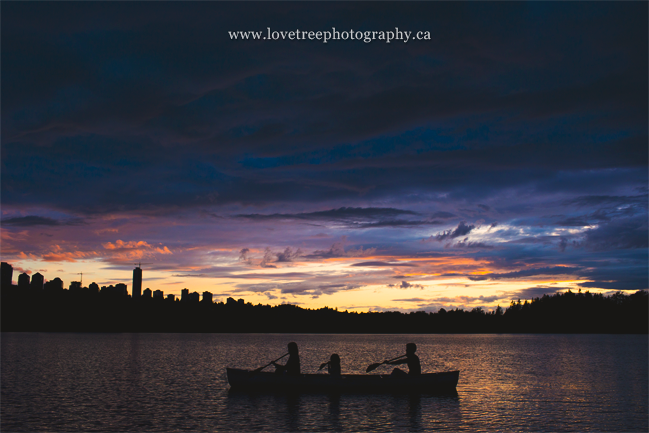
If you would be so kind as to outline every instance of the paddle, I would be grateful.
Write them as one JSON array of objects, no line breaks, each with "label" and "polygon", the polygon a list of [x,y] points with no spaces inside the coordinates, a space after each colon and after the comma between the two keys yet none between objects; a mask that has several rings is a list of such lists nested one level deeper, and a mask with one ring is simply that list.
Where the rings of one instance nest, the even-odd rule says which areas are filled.
[{"label": "paddle", "polygon": [[385,361],[379,363],[375,363],[368,366],[366,370],[367,374],[368,373],[374,370],[381,365],[394,361],[407,356],[408,355],[402,355],[395,358]]},{"label": "paddle", "polygon": [[255,374],[261,371],[265,368],[276,362],[290,354],[288,352],[280,357],[272,361],[265,365],[254,370],[249,373],[251,374]]},{"label": "paddle", "polygon": [[329,361],[326,362],[321,364],[318,370],[319,371],[320,371],[326,366],[329,364]]}]

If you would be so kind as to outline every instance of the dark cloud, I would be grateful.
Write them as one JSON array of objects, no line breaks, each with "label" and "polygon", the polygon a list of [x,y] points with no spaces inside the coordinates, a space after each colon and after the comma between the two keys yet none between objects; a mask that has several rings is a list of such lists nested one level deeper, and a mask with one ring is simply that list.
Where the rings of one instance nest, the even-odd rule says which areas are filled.
[{"label": "dark cloud", "polygon": [[624,205],[645,204],[646,207],[648,197],[646,193],[641,195],[631,196],[618,196],[596,195],[582,196],[566,200],[564,203],[568,205],[575,205],[581,207],[599,206],[604,205],[620,206]]},{"label": "dark cloud", "polygon": [[564,292],[571,289],[567,287],[549,286],[536,286],[517,291],[511,294],[511,296],[517,299],[522,299],[529,300],[542,297],[544,295],[552,295],[558,292]]},{"label": "dark cloud", "polygon": [[613,290],[631,291],[644,290],[649,288],[649,276],[646,265],[647,261],[647,254],[645,250],[637,256],[628,256],[616,257],[616,262],[602,263],[597,266],[584,271],[581,278],[590,280],[579,284],[579,286],[586,289],[591,288],[595,288]]},{"label": "dark cloud", "polygon": [[475,227],[474,225],[467,225],[465,221],[461,221],[458,225],[454,230],[448,230],[437,234],[429,239],[439,241],[441,242],[446,240],[453,239],[458,237],[463,236],[471,232]]},{"label": "dark cloud", "polygon": [[646,214],[638,217],[619,219],[586,231],[585,236],[584,244],[587,248],[595,250],[625,249],[648,248],[649,231]]},{"label": "dark cloud", "polygon": [[562,237],[560,239],[559,245],[558,247],[561,252],[564,252],[566,248],[568,245],[568,241],[566,238]]},{"label": "dark cloud", "polygon": [[320,259],[346,257],[363,257],[372,255],[376,250],[376,248],[369,248],[364,250],[362,246],[355,249],[353,248],[346,250],[346,238],[344,235],[340,242],[335,243],[327,250],[317,250],[309,254],[304,255],[304,258],[311,259]]},{"label": "dark cloud", "polygon": [[287,247],[283,252],[275,253],[275,254],[277,258],[277,262],[291,262],[302,255],[302,252],[299,248],[297,251],[293,251],[290,247]]},{"label": "dark cloud", "polygon": [[422,302],[426,302],[428,300],[421,298],[406,298],[402,299],[394,299],[391,301],[396,302],[414,302],[418,303]]},{"label": "dark cloud", "polygon": [[446,219],[455,217],[457,215],[448,212],[440,211],[436,211],[438,212],[434,212],[431,216],[431,218],[439,218]]},{"label": "dark cloud", "polygon": [[364,220],[377,219],[388,217],[390,218],[401,215],[417,215],[416,212],[391,208],[354,208],[343,207],[324,211],[320,211],[308,213],[286,214],[270,214],[266,215],[260,214],[246,214],[236,215],[237,217],[242,218],[265,220],[289,220],[293,219],[316,220],[323,220],[327,221],[336,220],[346,220],[359,218]]},{"label": "dark cloud", "polygon": [[287,279],[300,280],[306,278],[310,278],[315,275],[303,272],[286,272],[274,273],[271,275],[259,272],[261,273],[227,273],[207,275],[205,276],[232,279],[266,279],[270,277],[280,279]]},{"label": "dark cloud", "polygon": [[240,250],[239,260],[242,261],[246,262],[250,262],[251,259],[249,255],[250,253],[250,249],[248,248],[244,248]]},{"label": "dark cloud", "polygon": [[341,283],[339,284],[323,284],[312,281],[304,281],[306,282],[286,283],[279,284],[275,283],[251,284],[243,284],[237,285],[237,289],[235,289],[235,293],[243,293],[247,292],[258,293],[280,293],[285,295],[302,296],[308,296],[313,298],[317,298],[324,295],[331,295],[341,291],[349,291],[358,289],[362,285]]},{"label": "dark cloud", "polygon": [[30,216],[5,218],[1,222],[2,225],[9,226],[25,227],[38,226],[49,226],[72,225],[78,225],[85,224],[84,220],[76,218],[73,219],[59,220],[47,217],[31,215]]},{"label": "dark cloud", "polygon": [[399,220],[387,220],[389,221],[384,221],[369,223],[356,223],[349,225],[349,227],[356,228],[387,228],[394,227],[392,228],[405,227],[411,227],[431,225],[438,225],[443,223],[436,220],[419,221]]},{"label": "dark cloud", "polygon": [[646,280],[644,281],[637,281],[633,282],[621,281],[598,281],[579,283],[579,286],[586,289],[591,288],[605,289],[617,291],[628,291],[647,290],[649,287]]},{"label": "dark cloud", "polygon": [[473,281],[495,280],[504,279],[515,279],[543,275],[569,275],[578,273],[583,268],[575,267],[552,267],[529,269],[505,273],[493,273],[475,276],[468,276],[469,279]]},{"label": "dark cloud", "polygon": [[456,301],[460,301],[465,303],[482,302],[486,302],[490,303],[503,298],[500,296],[485,296],[481,295],[477,297],[465,296],[459,296],[455,298]]},{"label": "dark cloud", "polygon": [[397,266],[412,267],[416,267],[417,265],[413,263],[406,263],[398,262],[394,263],[379,261],[370,261],[368,262],[364,262],[356,263],[349,266],[358,267],[393,267]]},{"label": "dark cloud", "polygon": [[[645,23],[638,19],[645,6],[548,6],[549,15],[530,14],[527,6],[415,4],[406,7],[383,4],[341,4],[283,5],[279,10],[263,4],[254,14],[240,4],[166,4],[149,14],[147,5],[124,3],[93,5],[53,3],[44,8],[15,4],[4,10],[3,75],[13,85],[3,93],[3,201],[14,204],[42,203],[87,212],[181,208],[232,203],[264,205],[281,201],[318,203],[331,200],[380,199],[419,190],[486,197],[485,190],[555,182],[557,170],[641,167],[646,159],[646,62]],[[433,31],[431,42],[395,45],[340,43],[336,44],[231,42],[225,29],[266,27],[271,16],[274,26],[328,28],[333,16],[340,25],[358,26],[359,16],[368,28],[392,27],[394,20]],[[393,216],[359,221],[359,227],[402,227],[428,224],[428,220],[411,221]],[[487,27],[479,10],[508,26]],[[74,184],[79,197],[63,194]],[[431,218],[450,217],[454,213],[442,211]]]},{"label": "dark cloud", "polygon": [[402,215],[407,215],[416,216],[420,214],[412,211],[390,208],[342,208],[306,213],[284,214],[240,214],[235,216],[238,218],[243,218],[255,221],[288,221],[295,220],[302,221],[333,222],[349,228],[378,228],[401,227],[411,227],[427,225],[437,225],[442,223],[436,220],[418,220],[396,219],[394,217]]},{"label": "dark cloud", "polygon": [[417,284],[413,284],[406,282],[408,281],[403,281],[399,284],[388,284],[387,287],[403,289],[415,288],[419,289],[423,289],[424,287],[423,285]]},{"label": "dark cloud", "polygon": [[568,217],[558,220],[554,224],[558,226],[566,226],[581,227],[590,226],[602,223],[607,223],[614,219],[620,218],[631,217],[635,215],[648,213],[646,203],[630,203],[632,204],[613,205],[596,209],[592,212],[585,214]]},{"label": "dark cloud", "polygon": [[264,268],[276,268],[276,266],[271,263],[275,261],[275,254],[267,247],[264,252],[264,255],[260,263],[260,266]]},{"label": "dark cloud", "polygon": [[[559,226],[576,227],[586,227],[592,225],[594,220],[591,217],[590,219],[586,216],[578,216],[576,217],[569,217],[562,220],[556,221],[555,225]],[[599,218],[598,221],[608,221],[608,218]]]}]

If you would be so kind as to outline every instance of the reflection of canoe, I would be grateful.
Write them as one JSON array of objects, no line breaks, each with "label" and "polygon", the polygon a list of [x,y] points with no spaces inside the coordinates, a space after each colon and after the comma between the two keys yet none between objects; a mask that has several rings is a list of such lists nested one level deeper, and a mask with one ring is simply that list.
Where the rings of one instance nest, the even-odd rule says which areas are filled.
[{"label": "reflection of canoe", "polygon": [[325,374],[303,374],[294,376],[269,372],[262,372],[254,373],[249,370],[227,368],[228,381],[232,389],[262,390],[284,391],[282,390],[322,391],[375,392],[395,391],[442,392],[455,391],[459,377],[459,371],[444,372],[423,374],[418,376],[400,375],[378,375],[344,374],[340,377],[336,377]]}]

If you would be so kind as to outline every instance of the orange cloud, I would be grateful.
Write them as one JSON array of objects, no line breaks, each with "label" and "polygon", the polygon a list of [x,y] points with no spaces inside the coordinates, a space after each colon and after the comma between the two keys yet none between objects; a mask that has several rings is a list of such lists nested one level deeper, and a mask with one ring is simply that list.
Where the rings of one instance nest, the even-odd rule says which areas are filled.
[{"label": "orange cloud", "polygon": [[31,254],[27,254],[23,252],[21,252],[17,255],[22,259],[26,259],[35,260],[38,258],[36,255],[29,253]]},{"label": "orange cloud", "polygon": [[79,259],[85,259],[94,257],[99,254],[95,252],[88,252],[76,251],[66,252],[62,252],[60,246],[55,245],[57,251],[47,254],[43,254],[41,258],[45,261],[60,261],[75,262]]},{"label": "orange cloud", "polygon": [[109,242],[102,244],[104,248],[109,250],[122,249],[130,249],[149,248],[153,247],[145,241],[133,241],[125,242],[121,240],[117,240],[114,244]]},{"label": "orange cloud", "polygon": [[126,241],[118,240],[113,243],[109,242],[101,244],[105,249],[111,251],[111,257],[121,260],[126,260],[141,259],[156,253],[161,254],[173,254],[171,250],[166,246],[154,246],[145,241]]}]

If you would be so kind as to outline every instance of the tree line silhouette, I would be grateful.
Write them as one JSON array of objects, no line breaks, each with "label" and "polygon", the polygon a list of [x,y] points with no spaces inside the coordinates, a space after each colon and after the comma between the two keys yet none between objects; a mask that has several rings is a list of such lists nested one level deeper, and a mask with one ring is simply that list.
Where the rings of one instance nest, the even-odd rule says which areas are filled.
[{"label": "tree line silhouette", "polygon": [[440,310],[435,313],[421,312],[371,312],[363,313],[343,311],[326,307],[318,309],[307,309],[287,304],[274,306],[248,303],[230,298],[224,303],[143,298],[132,298],[119,293],[63,290],[33,292],[13,285],[1,289],[2,312],[1,323],[3,331],[62,332],[139,332],[294,333],[627,333],[648,334],[649,297],[647,291],[639,291],[629,295],[619,292],[609,296],[587,292],[568,292],[549,295],[527,301],[512,301],[508,308],[487,312],[481,308]]}]

